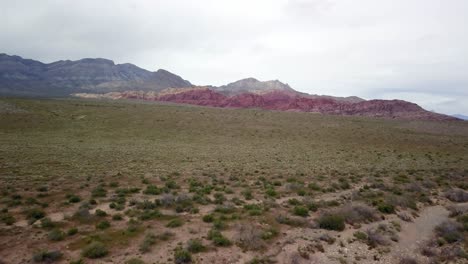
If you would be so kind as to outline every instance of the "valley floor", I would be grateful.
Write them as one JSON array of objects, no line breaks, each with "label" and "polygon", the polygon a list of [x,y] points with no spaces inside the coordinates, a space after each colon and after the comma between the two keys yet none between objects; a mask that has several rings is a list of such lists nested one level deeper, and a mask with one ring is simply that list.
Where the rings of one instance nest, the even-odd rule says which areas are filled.
[{"label": "valley floor", "polygon": [[388,120],[273,111],[221,109],[145,102],[66,99],[27,99],[1,98],[0,106],[0,263],[310,263],[468,263],[468,122],[433,122]]}]

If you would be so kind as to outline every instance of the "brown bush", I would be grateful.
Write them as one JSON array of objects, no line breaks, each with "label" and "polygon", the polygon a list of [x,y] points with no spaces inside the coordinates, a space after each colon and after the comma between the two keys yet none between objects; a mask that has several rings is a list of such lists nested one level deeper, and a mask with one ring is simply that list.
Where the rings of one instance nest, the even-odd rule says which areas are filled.
[{"label": "brown bush", "polygon": [[460,203],[464,202],[468,202],[468,192],[465,191],[461,189],[452,189],[445,192],[445,196],[450,200],[454,202]]},{"label": "brown bush", "polygon": [[242,248],[248,250],[260,250],[266,248],[266,243],[263,241],[261,228],[258,227],[251,224],[240,224],[235,227],[237,232],[235,238],[236,243]]}]

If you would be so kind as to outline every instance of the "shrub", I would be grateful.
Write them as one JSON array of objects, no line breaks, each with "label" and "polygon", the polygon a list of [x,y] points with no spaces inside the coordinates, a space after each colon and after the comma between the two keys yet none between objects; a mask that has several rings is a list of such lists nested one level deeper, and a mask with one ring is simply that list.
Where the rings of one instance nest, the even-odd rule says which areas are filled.
[{"label": "shrub", "polygon": [[16,222],[16,220],[10,213],[6,212],[2,212],[1,214],[0,212],[0,221],[6,224],[7,225],[11,225]]},{"label": "shrub", "polygon": [[151,233],[147,233],[144,238],[139,247],[140,252],[145,253],[149,252],[151,249],[151,245],[152,247],[155,243],[156,245],[156,236],[153,234]]},{"label": "shrub", "polygon": [[416,259],[409,257],[404,257],[400,259],[399,264],[418,264],[418,261]]},{"label": "shrub", "polygon": [[457,242],[459,241],[463,241],[463,228],[461,224],[453,221],[446,221],[439,225],[435,228],[435,231],[438,236],[443,238],[446,242],[451,243]]},{"label": "shrub", "polygon": [[108,220],[103,220],[105,221],[102,221],[96,224],[96,228],[99,229],[103,230],[109,228],[111,226],[110,222],[106,221]]},{"label": "shrub", "polygon": [[44,262],[49,263],[57,261],[61,259],[63,255],[60,251],[42,251],[35,253],[32,258],[34,262]]},{"label": "shrub", "polygon": [[88,223],[93,221],[94,220],[94,216],[90,214],[89,210],[85,208],[80,208],[73,214],[72,219],[76,220],[82,223]]},{"label": "shrub", "polygon": [[395,209],[394,205],[386,203],[382,203],[378,205],[377,209],[381,212],[386,214],[390,214],[395,213]]},{"label": "shrub", "polygon": [[216,246],[222,246],[220,247],[230,246],[232,244],[230,240],[223,236],[217,236],[212,239],[213,240],[213,244]]},{"label": "shrub", "polygon": [[202,244],[201,240],[197,239],[192,239],[187,242],[187,250],[192,253],[198,253],[203,251],[207,248]]},{"label": "shrub", "polygon": [[67,195],[68,201],[70,203],[77,203],[81,201],[81,198],[79,196],[75,195]]},{"label": "shrub", "polygon": [[242,224],[237,226],[237,233],[235,239],[238,245],[242,248],[248,250],[259,250],[265,248],[266,246],[265,242],[262,239],[262,233],[261,229],[253,225],[249,224]]},{"label": "shrub", "polygon": [[64,239],[65,235],[65,233],[59,229],[52,229],[48,234],[48,239],[52,241],[60,241]]},{"label": "shrub", "polygon": [[343,216],[338,214],[326,214],[321,216],[318,220],[319,227],[323,229],[330,230],[343,231],[345,228],[345,220]]},{"label": "shrub", "polygon": [[353,224],[366,223],[372,222],[378,220],[379,218],[376,211],[372,208],[365,205],[357,204],[359,205],[349,205],[345,206],[340,210],[340,214],[345,218],[345,222],[349,224]]},{"label": "shrub", "polygon": [[231,241],[225,237],[217,230],[211,229],[208,234],[208,239],[213,241],[213,244],[216,246],[229,246],[231,245]]},{"label": "shrub", "polygon": [[82,256],[85,257],[93,259],[100,258],[106,256],[109,252],[107,248],[103,243],[95,241],[85,247],[82,252]]},{"label": "shrub", "polygon": [[161,191],[157,186],[153,185],[148,185],[146,189],[143,193],[149,195],[157,195],[161,194]]},{"label": "shrub", "polygon": [[210,214],[203,216],[202,220],[207,223],[210,223],[214,221],[214,218],[213,214]]},{"label": "shrub", "polygon": [[174,234],[172,232],[166,231],[157,236],[159,240],[166,241],[170,239],[170,238],[174,236]]},{"label": "shrub", "polygon": [[41,220],[41,227],[47,229],[53,228],[57,225],[49,218],[47,217],[42,219]]},{"label": "shrub", "polygon": [[173,228],[179,227],[183,225],[184,223],[181,219],[177,218],[172,220],[166,224],[166,227]]},{"label": "shrub", "polygon": [[74,227],[75,228],[72,228],[67,231],[67,235],[70,236],[72,236],[78,233],[78,229]]},{"label": "shrub", "polygon": [[445,196],[450,200],[454,202],[460,203],[464,202],[468,202],[468,192],[465,191],[461,189],[451,189],[445,193]]},{"label": "shrub", "polygon": [[106,197],[107,193],[107,192],[102,185],[100,185],[96,187],[92,190],[92,197]]},{"label": "shrub", "polygon": [[45,213],[42,209],[36,208],[31,208],[27,210],[26,211],[26,215],[27,219],[33,222],[42,218],[45,217]]},{"label": "shrub", "polygon": [[126,261],[125,260],[125,264],[145,264],[145,262],[140,259],[135,258],[131,258],[133,259],[130,259]]},{"label": "shrub", "polygon": [[264,240],[268,240],[278,235],[279,231],[275,228],[274,227],[270,227],[263,231],[261,237]]},{"label": "shrub", "polygon": [[275,218],[277,222],[281,224],[285,224],[290,226],[301,227],[307,226],[309,223],[307,220],[301,217],[290,217],[282,215],[279,215]]},{"label": "shrub", "polygon": [[389,244],[389,243],[388,239],[384,236],[377,230],[370,229],[366,231],[367,239],[367,244],[371,247],[376,247],[380,245],[384,246]]},{"label": "shrub", "polygon": [[120,214],[116,214],[112,216],[112,220],[116,221],[120,221],[123,220],[123,216]]},{"label": "shrub", "polygon": [[360,231],[356,231],[353,235],[356,239],[363,241],[367,241],[367,237],[368,238],[366,233]]},{"label": "shrub", "polygon": [[305,217],[309,215],[308,210],[308,208],[301,206],[295,206],[293,210],[293,211],[295,215]]},{"label": "shrub", "polygon": [[177,248],[174,253],[174,262],[177,264],[191,263],[192,261],[192,257],[190,253],[190,252],[181,248]]},{"label": "shrub", "polygon": [[98,209],[95,211],[95,215],[99,217],[106,217],[107,215],[108,214],[104,211],[100,209]]}]

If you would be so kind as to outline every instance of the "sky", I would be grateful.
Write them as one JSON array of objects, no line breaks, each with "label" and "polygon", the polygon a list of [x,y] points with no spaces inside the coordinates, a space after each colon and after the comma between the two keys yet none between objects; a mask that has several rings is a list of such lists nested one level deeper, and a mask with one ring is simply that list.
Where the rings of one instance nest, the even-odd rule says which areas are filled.
[{"label": "sky", "polygon": [[223,85],[243,78],[252,77],[262,80],[279,80],[302,92],[340,96],[357,96],[367,99],[401,99],[418,103],[426,109],[448,114],[468,114],[468,1],[464,0],[225,0],[126,0],[14,0],[0,0],[0,52],[48,62],[64,59],[107,58],[119,63],[131,63],[152,71],[162,68],[177,74],[195,84]]}]

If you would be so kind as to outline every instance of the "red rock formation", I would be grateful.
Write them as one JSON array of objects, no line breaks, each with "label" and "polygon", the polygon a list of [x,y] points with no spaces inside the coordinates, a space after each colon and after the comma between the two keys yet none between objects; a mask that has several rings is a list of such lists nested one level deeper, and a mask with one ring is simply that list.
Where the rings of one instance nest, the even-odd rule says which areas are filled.
[{"label": "red rock formation", "polygon": [[[397,119],[418,120],[459,120],[453,117],[427,111],[416,104],[400,100],[374,100],[354,102],[350,101],[336,100],[332,98],[304,96],[298,93],[276,90],[263,93],[243,93],[230,96],[227,96],[207,88],[188,88],[184,89],[168,89],[159,93],[153,92],[131,91],[119,93],[115,92],[104,95],[98,95],[99,98],[105,97],[115,99],[135,99],[170,102],[205,106],[239,108],[258,108],[270,110],[289,111],[314,112],[336,115],[365,116]],[[77,96],[90,98],[90,94]]]}]

